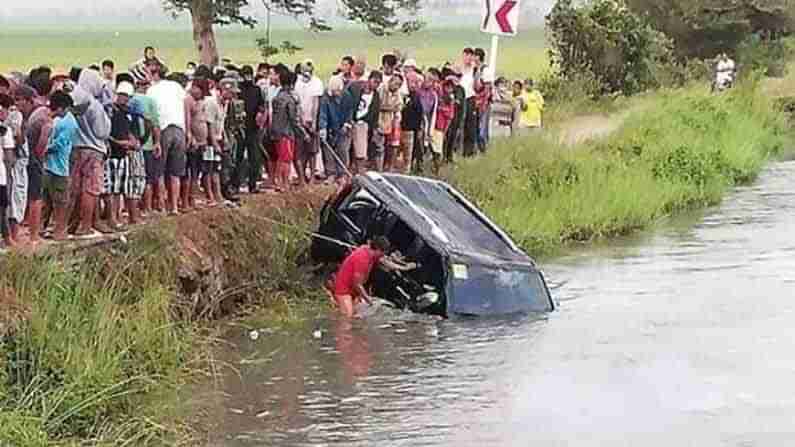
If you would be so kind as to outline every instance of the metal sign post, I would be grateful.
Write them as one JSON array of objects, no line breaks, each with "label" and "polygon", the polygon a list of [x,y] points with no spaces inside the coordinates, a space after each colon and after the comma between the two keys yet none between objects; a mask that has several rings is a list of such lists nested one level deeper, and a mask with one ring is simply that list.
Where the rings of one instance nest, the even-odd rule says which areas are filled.
[{"label": "metal sign post", "polygon": [[492,79],[496,80],[497,72],[496,70],[497,66],[497,58],[499,46],[499,35],[494,34],[496,35],[492,35],[491,44],[491,51],[489,55],[489,68]]},{"label": "metal sign post", "polygon": [[497,57],[499,46],[499,36],[513,36],[517,35],[518,21],[520,8],[519,5],[519,0],[483,0],[481,32],[492,34],[491,51],[489,61],[489,68],[492,74],[496,77]]}]

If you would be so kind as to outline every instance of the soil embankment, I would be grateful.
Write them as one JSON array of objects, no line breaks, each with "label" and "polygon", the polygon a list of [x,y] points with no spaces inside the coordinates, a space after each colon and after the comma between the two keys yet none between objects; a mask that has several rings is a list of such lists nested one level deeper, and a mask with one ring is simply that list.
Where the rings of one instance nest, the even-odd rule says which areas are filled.
[{"label": "soil embankment", "polygon": [[325,301],[311,274],[302,268],[319,206],[330,191],[322,188],[286,195],[260,195],[246,197],[240,209],[212,209],[153,222],[136,229],[124,237],[59,244],[31,256],[15,253],[0,258],[0,394],[0,445],[37,446],[72,439],[88,440],[115,445],[147,445],[157,438],[170,446],[190,433],[177,417],[169,417],[154,397],[181,387],[186,378],[215,369],[208,345],[213,343],[210,321],[253,306],[268,307],[275,318],[290,318],[303,308],[312,308]]}]

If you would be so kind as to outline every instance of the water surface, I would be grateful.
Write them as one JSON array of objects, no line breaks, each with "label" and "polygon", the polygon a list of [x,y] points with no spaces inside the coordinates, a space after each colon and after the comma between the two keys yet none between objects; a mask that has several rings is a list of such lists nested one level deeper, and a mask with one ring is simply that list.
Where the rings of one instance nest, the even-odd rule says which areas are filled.
[{"label": "water surface", "polygon": [[[212,404],[212,413],[220,428],[212,445],[225,446],[572,446],[783,446],[795,442],[795,207],[795,162],[784,162],[768,168],[754,185],[737,189],[719,208],[680,220],[654,232],[580,252],[544,265],[560,310],[547,316],[486,320],[438,320],[386,312],[352,325],[333,319],[313,322],[293,333],[264,333],[254,342],[242,330],[232,330],[230,360],[240,372],[226,375]],[[320,339],[313,338],[315,328],[323,331]]]}]

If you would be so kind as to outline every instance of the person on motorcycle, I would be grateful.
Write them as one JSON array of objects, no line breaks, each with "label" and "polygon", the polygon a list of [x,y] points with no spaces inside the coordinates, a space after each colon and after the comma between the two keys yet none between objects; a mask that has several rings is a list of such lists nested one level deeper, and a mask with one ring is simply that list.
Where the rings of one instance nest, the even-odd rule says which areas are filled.
[{"label": "person on motorcycle", "polygon": [[722,91],[732,87],[736,78],[736,63],[725,53],[721,53],[718,57],[716,65],[713,90]]}]

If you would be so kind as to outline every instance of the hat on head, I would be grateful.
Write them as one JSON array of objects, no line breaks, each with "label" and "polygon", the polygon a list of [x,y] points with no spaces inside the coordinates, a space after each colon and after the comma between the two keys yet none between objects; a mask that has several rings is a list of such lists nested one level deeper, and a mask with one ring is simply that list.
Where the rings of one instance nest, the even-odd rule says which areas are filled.
[{"label": "hat on head", "polygon": [[135,92],[135,90],[132,84],[128,82],[120,82],[116,90],[117,95],[125,95],[129,97],[133,96]]},{"label": "hat on head", "polygon": [[220,85],[221,89],[227,89],[240,94],[240,90],[238,84],[238,80],[234,78],[230,77],[226,77],[221,80]]},{"label": "hat on head", "polygon": [[411,59],[406,60],[403,64],[404,67],[419,68],[415,59],[411,58]]}]

